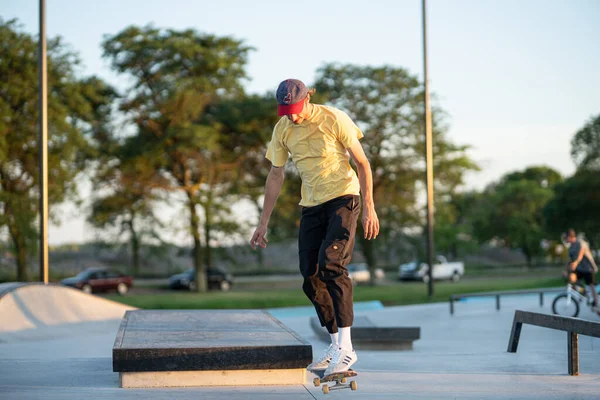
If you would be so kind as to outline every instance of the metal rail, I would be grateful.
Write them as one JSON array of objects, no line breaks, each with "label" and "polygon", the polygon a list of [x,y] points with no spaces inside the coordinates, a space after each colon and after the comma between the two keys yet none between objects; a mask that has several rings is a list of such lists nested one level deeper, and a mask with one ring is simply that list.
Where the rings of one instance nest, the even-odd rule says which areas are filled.
[{"label": "metal rail", "polygon": [[516,295],[535,294],[539,294],[540,307],[543,307],[544,303],[544,293],[565,291],[564,286],[559,288],[526,289],[522,290],[496,291],[473,293],[451,295],[449,299],[450,307],[450,314],[453,315],[454,313],[454,302],[464,298],[477,297],[496,297],[496,310],[500,310],[500,297],[504,295]]},{"label": "metal rail", "polygon": [[520,310],[516,310],[514,316],[512,328],[507,351],[512,353],[516,353],[519,342],[522,324],[528,324],[567,332],[568,360],[568,371],[569,375],[579,375],[579,369],[578,334],[600,338],[600,323],[580,319],[576,318],[530,312]]}]

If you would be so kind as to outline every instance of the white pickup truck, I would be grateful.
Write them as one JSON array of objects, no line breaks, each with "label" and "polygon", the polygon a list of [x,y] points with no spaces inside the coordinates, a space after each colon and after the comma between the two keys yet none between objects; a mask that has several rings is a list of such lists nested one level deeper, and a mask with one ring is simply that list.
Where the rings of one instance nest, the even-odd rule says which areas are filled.
[{"label": "white pickup truck", "polygon": [[[464,274],[464,262],[448,262],[444,256],[437,256],[434,264],[433,273],[434,280],[441,280],[448,279],[454,282],[459,281]],[[419,263],[416,261],[411,261],[413,262],[399,265],[399,280],[421,280],[424,282],[429,282],[428,267],[427,263]]]}]

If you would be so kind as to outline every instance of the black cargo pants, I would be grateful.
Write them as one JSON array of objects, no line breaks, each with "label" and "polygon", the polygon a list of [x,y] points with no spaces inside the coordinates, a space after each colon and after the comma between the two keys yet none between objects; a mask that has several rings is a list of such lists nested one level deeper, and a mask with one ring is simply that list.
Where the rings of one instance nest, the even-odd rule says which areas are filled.
[{"label": "black cargo pants", "polygon": [[338,327],[348,327],[352,325],[354,317],[353,308],[353,286],[346,267],[351,258],[355,240],[355,235],[358,216],[360,212],[360,197],[355,195],[345,195],[316,206],[303,208],[301,217],[299,233],[299,252],[300,270],[304,280],[302,289],[314,306],[322,326],[326,327],[330,334],[338,331]]}]

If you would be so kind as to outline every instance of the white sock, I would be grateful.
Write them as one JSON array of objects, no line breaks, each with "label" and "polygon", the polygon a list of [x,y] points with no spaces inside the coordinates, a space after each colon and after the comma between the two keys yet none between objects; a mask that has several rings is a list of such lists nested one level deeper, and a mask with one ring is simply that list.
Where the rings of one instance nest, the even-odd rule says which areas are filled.
[{"label": "white sock", "polygon": [[330,334],[331,339],[331,343],[336,346],[339,346],[339,333],[337,332],[335,333]]},{"label": "white sock", "polygon": [[353,348],[351,340],[351,327],[343,327],[339,328],[339,347],[346,350],[353,350]]}]

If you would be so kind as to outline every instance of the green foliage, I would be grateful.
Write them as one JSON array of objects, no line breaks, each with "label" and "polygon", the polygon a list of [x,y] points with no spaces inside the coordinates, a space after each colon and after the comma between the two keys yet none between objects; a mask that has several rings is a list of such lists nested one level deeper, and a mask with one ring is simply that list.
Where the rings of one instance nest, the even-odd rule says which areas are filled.
[{"label": "green foliage", "polygon": [[571,155],[573,160],[579,169],[583,169],[595,171],[600,171],[600,115],[599,115],[590,119],[585,126],[576,133],[571,142]]},{"label": "green foliage", "polygon": [[[258,216],[262,211],[262,200],[266,179],[271,167],[270,162],[265,159],[266,145],[271,139],[273,128],[280,118],[276,113],[274,94],[268,93],[261,96],[248,96],[233,100],[222,101],[208,107],[205,117],[206,122],[219,127],[223,140],[236,159],[240,161],[240,166],[235,184],[231,189],[233,193],[249,200],[255,206]],[[285,182],[281,191],[271,218],[274,223],[270,225],[269,239],[275,241],[289,238],[297,235],[299,213],[298,206],[301,181],[297,172],[289,162],[286,166]],[[257,253],[260,262],[260,249]]]},{"label": "green foliage", "polygon": [[458,193],[451,196],[449,201],[436,201],[434,232],[436,254],[447,254],[451,259],[459,258],[477,249],[477,243],[473,238],[473,228],[472,221],[470,217],[472,209],[480,199],[480,194],[476,192],[468,192],[464,193]]},{"label": "green foliage", "polygon": [[547,236],[543,211],[545,205],[553,197],[553,191],[548,182],[558,181],[561,177],[557,172],[545,167],[532,167],[524,171],[507,174],[496,184],[491,185],[484,191],[483,195],[474,212],[474,233],[481,242],[498,239],[511,248],[519,248],[527,258],[529,265],[534,257],[543,253],[541,242]]},{"label": "green foliage", "polygon": [[[131,79],[132,84],[119,107],[130,115],[138,130],[132,141],[131,153],[156,162],[154,169],[171,183],[168,190],[181,192],[186,196],[190,222],[190,230],[194,243],[194,263],[199,277],[198,290],[206,291],[204,267],[211,262],[210,244],[214,229],[223,229],[226,233],[231,230],[233,221],[227,217],[231,199],[231,189],[239,174],[242,159],[248,148],[247,139],[251,144],[259,142],[260,135],[254,129],[262,123],[252,116],[261,103],[258,99],[243,99],[242,80],[246,78],[245,67],[250,48],[235,39],[200,33],[194,30],[162,30],[149,25],[143,28],[132,26],[113,36],[106,37],[103,43],[104,56],[110,59],[114,68]],[[201,243],[200,226],[203,225],[204,247]],[[202,209],[204,217],[202,224],[197,206]],[[259,137],[246,139],[247,131]]]},{"label": "green foliage", "polygon": [[572,228],[579,232],[584,232],[594,248],[600,244],[600,179],[596,171],[582,170],[554,187],[554,196],[544,209],[547,229],[557,238],[568,229]]},{"label": "green foliage", "polygon": [[160,195],[157,190],[168,186],[168,182],[157,173],[153,166],[153,162],[143,157],[128,157],[125,147],[116,144],[102,155],[103,161],[99,166],[96,175],[93,180],[94,185],[92,211],[87,220],[96,227],[105,229],[116,228],[118,232],[114,239],[127,235],[131,244],[132,262],[131,269],[135,275],[140,273],[140,246],[146,237],[155,238],[159,237],[157,230],[161,225],[160,221],[154,216],[154,206],[160,199]]},{"label": "green foliage", "polygon": [[[17,22],[0,20],[0,47],[2,51],[0,58],[0,147],[0,227],[7,227],[17,258],[18,280],[27,280],[26,257],[28,252],[35,251],[38,234],[36,223],[39,203],[38,120],[39,113],[38,80],[38,46],[34,37],[22,32]],[[75,69],[79,62],[77,55],[69,50],[59,37],[47,41],[48,67],[48,195],[50,205],[59,203],[76,193],[75,177],[85,168],[87,159],[93,155],[92,141],[101,134],[97,122],[109,115],[109,107],[114,91],[98,78],[78,79]],[[50,217],[57,221],[56,213],[50,207]]]},{"label": "green foliage", "polygon": [[554,196],[544,209],[547,230],[557,237],[568,229],[572,228],[579,232],[583,232],[594,247],[600,244],[600,114],[587,122],[574,136],[571,142],[571,155],[577,167],[576,173],[554,187]]},{"label": "green foliage", "polygon": [[514,182],[524,180],[526,180],[534,182],[541,187],[552,187],[563,180],[562,176],[558,172],[547,166],[534,166],[526,168],[524,171],[518,171],[508,174],[503,178],[505,182]]}]

